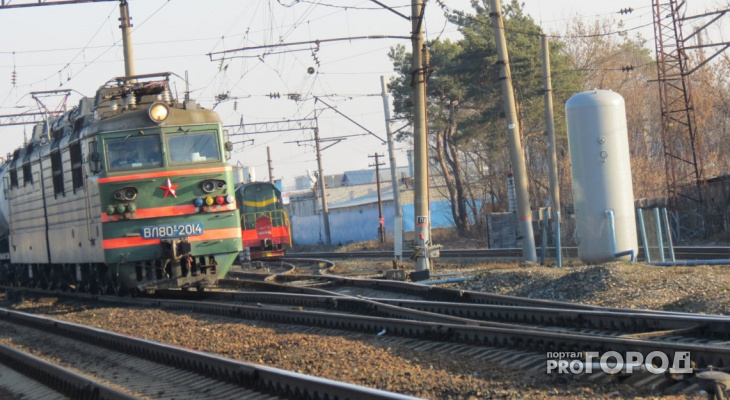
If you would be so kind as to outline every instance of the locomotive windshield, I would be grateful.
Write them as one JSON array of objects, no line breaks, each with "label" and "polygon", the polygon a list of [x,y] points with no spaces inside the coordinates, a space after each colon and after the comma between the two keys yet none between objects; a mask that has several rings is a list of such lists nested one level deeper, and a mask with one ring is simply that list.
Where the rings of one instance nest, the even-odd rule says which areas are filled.
[{"label": "locomotive windshield", "polygon": [[107,164],[110,171],[143,168],[158,167],[162,166],[162,161],[160,149],[160,140],[158,135],[145,135],[147,136],[110,139],[105,140],[105,147]]},{"label": "locomotive windshield", "polygon": [[174,164],[185,163],[191,163],[217,161],[221,159],[215,132],[203,132],[201,133],[192,133],[169,135],[166,138],[170,156],[170,163]]}]

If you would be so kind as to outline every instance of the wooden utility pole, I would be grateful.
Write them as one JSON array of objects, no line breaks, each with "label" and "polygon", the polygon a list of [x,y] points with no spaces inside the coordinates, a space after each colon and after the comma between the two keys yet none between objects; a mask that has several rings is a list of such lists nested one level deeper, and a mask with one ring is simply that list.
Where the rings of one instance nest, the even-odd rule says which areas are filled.
[{"label": "wooden utility pole", "polygon": [[369,157],[375,159],[376,177],[376,184],[378,203],[379,219],[378,232],[380,243],[385,243],[386,234],[385,233],[385,228],[381,195],[381,190],[379,170],[379,166],[385,164],[379,162],[379,157],[383,156],[376,153]]},{"label": "wooden utility pole", "polygon": [[496,39],[498,58],[499,77],[502,87],[503,105],[507,124],[509,141],[511,166],[513,171],[517,204],[517,213],[523,246],[523,260],[531,262],[537,261],[528,191],[525,161],[521,143],[520,129],[516,111],[514,95],[503,23],[500,0],[490,0],[491,16]]}]

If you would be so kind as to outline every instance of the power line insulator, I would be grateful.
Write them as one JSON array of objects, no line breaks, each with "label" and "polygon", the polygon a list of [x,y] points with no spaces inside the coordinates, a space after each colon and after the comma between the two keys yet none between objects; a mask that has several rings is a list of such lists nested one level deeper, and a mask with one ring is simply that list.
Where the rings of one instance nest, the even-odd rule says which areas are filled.
[{"label": "power line insulator", "polygon": [[634,11],[633,8],[623,8],[618,12],[623,15],[624,14],[629,14],[633,12]]}]

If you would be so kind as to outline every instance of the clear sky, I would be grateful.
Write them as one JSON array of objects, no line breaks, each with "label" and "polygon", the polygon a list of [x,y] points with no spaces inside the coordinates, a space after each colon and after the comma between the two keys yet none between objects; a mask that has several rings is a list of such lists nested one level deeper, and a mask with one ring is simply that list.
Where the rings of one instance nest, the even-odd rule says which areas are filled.
[{"label": "clear sky", "polygon": [[[339,142],[325,142],[323,156],[325,175],[366,168],[374,161],[367,156],[377,153],[387,156],[387,147],[356,124],[385,139],[385,126],[379,76],[392,77],[392,67],[387,56],[389,48],[401,42],[410,50],[408,39],[358,39],[321,43],[318,49],[312,44],[274,48],[266,56],[263,49],[237,52],[222,61],[215,54],[213,62],[207,54],[232,49],[282,43],[377,35],[409,36],[411,22],[369,0],[209,0],[204,2],[191,0],[130,0],[136,74],[170,71],[182,76],[188,73],[193,96],[202,106],[218,110],[226,125],[233,125],[312,118],[316,108],[322,139],[355,135]],[[93,96],[97,87],[112,78],[124,74],[117,1],[0,10],[0,115],[38,111],[28,92],[61,89],[74,89],[68,106],[77,105],[80,94]],[[293,184],[293,177],[317,168],[311,130],[232,136],[235,146],[232,162],[254,167],[258,180],[268,179],[266,149],[271,148],[275,178],[284,178],[285,187]],[[651,0],[590,1],[586,0],[525,0],[525,11],[548,32],[560,32],[569,18],[613,18],[624,21],[625,28],[641,27],[643,36],[653,39]],[[427,39],[460,37],[455,27],[445,22],[443,12],[435,1],[428,1],[426,11]],[[30,137],[30,126],[0,127],[0,156],[22,145],[24,134]],[[696,14],[727,6],[727,0],[688,0],[689,11]],[[400,13],[410,15],[410,0],[384,1]],[[442,0],[450,9],[471,11],[469,0]],[[405,145],[397,145],[399,166],[406,166]],[[314,95],[342,113],[337,113],[320,102],[315,105]],[[619,15],[619,10],[632,7],[633,14]],[[10,81],[13,70],[17,75],[15,87]],[[299,102],[288,98],[288,94],[300,95]],[[280,93],[280,98],[270,98],[269,93]],[[232,127],[230,133],[241,133],[240,128]],[[224,94],[229,100],[217,102]],[[50,108],[57,106],[49,98]],[[179,94],[186,89],[178,85]],[[350,122],[343,114],[358,123]],[[730,39],[727,31],[724,40]]]}]

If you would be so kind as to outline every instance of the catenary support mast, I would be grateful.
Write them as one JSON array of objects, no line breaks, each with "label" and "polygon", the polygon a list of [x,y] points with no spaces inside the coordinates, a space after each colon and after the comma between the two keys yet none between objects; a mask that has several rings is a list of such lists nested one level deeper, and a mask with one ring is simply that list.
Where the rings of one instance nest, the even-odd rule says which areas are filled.
[{"label": "catenary support mast", "polygon": [[491,16],[497,44],[499,76],[501,82],[504,107],[509,139],[511,164],[513,170],[517,203],[517,213],[519,224],[519,231],[522,236],[523,252],[523,261],[537,262],[536,251],[534,241],[531,213],[528,190],[525,160],[521,144],[520,127],[516,112],[514,95],[503,23],[500,0],[490,0]]}]

